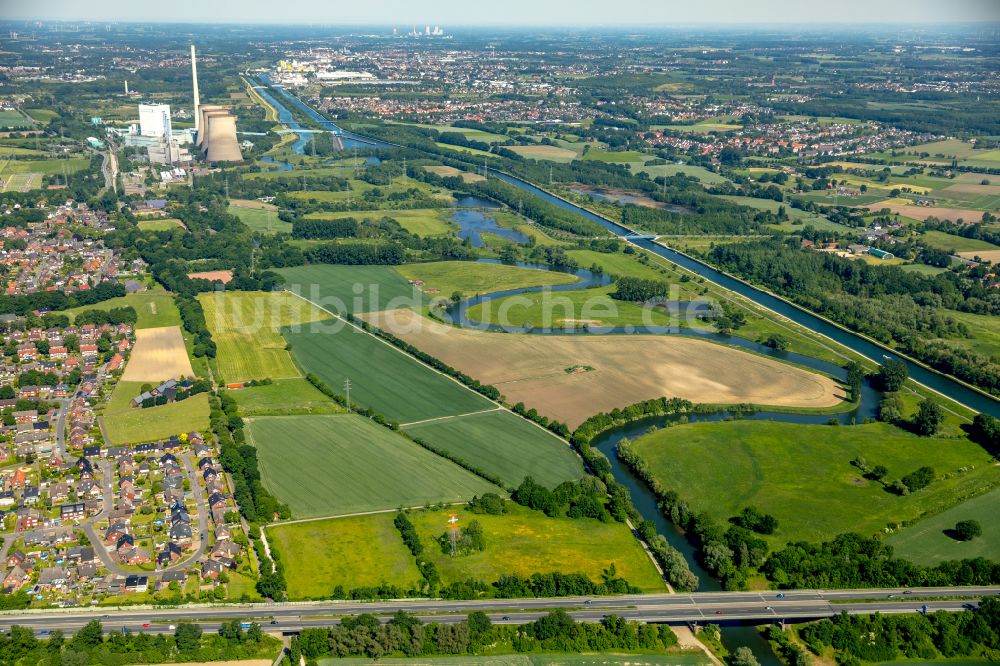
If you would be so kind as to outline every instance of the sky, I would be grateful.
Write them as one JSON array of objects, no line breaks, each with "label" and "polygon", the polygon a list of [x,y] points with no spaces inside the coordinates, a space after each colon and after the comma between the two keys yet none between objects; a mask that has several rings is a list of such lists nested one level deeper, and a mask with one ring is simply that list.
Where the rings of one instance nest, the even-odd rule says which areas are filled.
[{"label": "sky", "polygon": [[256,23],[294,23],[405,26],[412,24],[449,26],[470,25],[649,25],[665,26],[682,24],[869,23],[943,23],[1000,21],[1000,0],[539,0],[379,0],[363,2],[356,0],[295,0],[289,4],[270,0],[170,0],[155,2],[148,0],[0,0],[0,18],[114,21],[144,21]]}]

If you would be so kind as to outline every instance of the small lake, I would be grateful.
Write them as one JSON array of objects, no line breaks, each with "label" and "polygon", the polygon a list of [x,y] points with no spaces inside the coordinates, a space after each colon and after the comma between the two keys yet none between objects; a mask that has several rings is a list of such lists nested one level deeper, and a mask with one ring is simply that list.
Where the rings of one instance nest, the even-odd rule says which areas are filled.
[{"label": "small lake", "polygon": [[529,237],[517,230],[499,226],[496,219],[487,212],[501,209],[498,205],[490,201],[475,196],[466,196],[456,200],[455,209],[452,213],[451,220],[460,227],[457,236],[464,241],[468,239],[473,247],[483,247],[484,242],[481,234],[486,233],[520,244],[528,243]]}]

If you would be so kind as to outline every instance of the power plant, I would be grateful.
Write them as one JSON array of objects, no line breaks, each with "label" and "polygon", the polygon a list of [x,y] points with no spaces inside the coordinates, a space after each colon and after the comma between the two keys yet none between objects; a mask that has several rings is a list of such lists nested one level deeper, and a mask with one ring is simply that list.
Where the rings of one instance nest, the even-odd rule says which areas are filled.
[{"label": "power plant", "polygon": [[236,119],[227,108],[217,105],[201,105],[199,97],[195,46],[191,45],[191,58],[194,104],[194,119],[197,136],[196,145],[205,155],[208,162],[243,161],[236,133]]}]

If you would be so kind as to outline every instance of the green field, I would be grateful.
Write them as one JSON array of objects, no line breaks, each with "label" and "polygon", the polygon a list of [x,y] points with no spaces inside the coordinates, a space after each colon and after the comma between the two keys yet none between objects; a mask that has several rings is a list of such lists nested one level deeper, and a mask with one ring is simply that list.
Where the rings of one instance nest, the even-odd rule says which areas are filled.
[{"label": "green field", "polygon": [[637,259],[639,255],[627,255],[623,253],[604,253],[591,250],[578,250],[574,249],[566,251],[566,255],[578,262],[581,267],[588,268],[595,264],[601,267],[606,274],[618,277],[627,276],[649,279],[663,279],[663,274],[655,268],[649,265],[641,263]]},{"label": "green field", "polygon": [[[473,321],[500,324],[506,326],[541,328],[573,328],[579,323],[586,322],[596,327],[609,326],[675,326],[682,325],[678,319],[661,308],[648,308],[638,303],[615,300],[608,295],[616,290],[614,284],[609,286],[559,292],[536,292],[511,296],[470,307],[466,315]],[[677,297],[681,300],[693,300],[698,297],[678,284]]]},{"label": "green field", "polygon": [[[1000,526],[995,519],[996,511],[1000,503],[1000,489],[995,489],[982,495],[902,530],[888,538],[886,542],[893,546],[895,554],[918,563],[933,565],[945,561],[983,557],[994,560],[1000,551]],[[958,521],[978,520],[983,529],[983,535],[968,542],[957,541],[944,532],[953,528]]]},{"label": "green field", "polygon": [[725,122],[719,122],[720,118],[714,119],[706,119],[690,125],[679,124],[662,126],[663,128],[683,133],[705,134],[711,132],[725,132],[742,128],[742,126]]},{"label": "green field", "polygon": [[279,219],[277,210],[273,208],[246,207],[231,203],[228,208],[229,213],[238,216],[241,220],[251,231],[267,235],[273,235],[279,233],[291,233],[292,224]]},{"label": "green field", "polygon": [[406,432],[452,454],[458,458],[498,477],[509,487],[516,487],[528,474],[546,486],[553,487],[564,481],[583,477],[584,471],[580,458],[561,440],[522,418],[506,411],[496,410],[489,412],[433,421],[404,428]]},{"label": "green field", "polygon": [[394,268],[387,266],[345,266],[319,264],[277,270],[286,278],[286,288],[333,312],[341,314],[347,312],[357,313],[381,310],[402,305],[418,308],[425,302],[421,291],[412,286]]},{"label": "green field", "polygon": [[32,124],[30,120],[17,110],[0,110],[0,128],[21,128],[28,127]]},{"label": "green field", "polygon": [[643,162],[651,157],[647,154],[635,151],[620,151],[616,152],[612,151],[592,150],[582,156],[581,160],[590,161],[617,162]]},{"label": "green field", "polygon": [[1000,247],[979,239],[966,238],[956,235],[934,230],[929,230],[921,233],[921,238],[927,245],[944,251],[965,252],[979,251],[1000,250]]},{"label": "green field", "polygon": [[575,276],[564,273],[498,264],[462,261],[443,261],[418,264],[409,264],[398,267],[397,271],[408,280],[420,280],[424,282],[423,291],[431,293],[436,293],[447,298],[456,291],[465,296],[511,289],[548,285],[570,284],[579,281]]},{"label": "green field", "polygon": [[304,378],[276,379],[271,385],[249,386],[242,389],[231,391],[230,395],[237,401],[241,416],[297,415],[342,413],[344,409],[317,389]]},{"label": "green field", "polygon": [[279,552],[284,565],[289,599],[329,598],[335,586],[342,585],[345,590],[388,583],[406,590],[418,587],[421,578],[413,557],[402,541],[393,523],[394,513],[320,520],[268,527],[267,534],[271,547]]},{"label": "green field", "polygon": [[105,409],[103,421],[109,444],[117,445],[158,440],[193,430],[205,431],[209,424],[209,412],[208,395],[203,393],[182,401],[145,409],[131,408],[130,400],[141,393],[142,382],[125,382],[119,381]]},{"label": "green field", "polygon": [[389,344],[350,326],[343,325],[335,332],[311,331],[290,332],[286,329],[283,333],[292,347],[292,353],[300,366],[307,372],[313,372],[335,390],[342,393],[345,380],[351,378],[351,400],[383,413],[388,419],[406,423],[491,409],[494,405],[490,401],[420,363]]},{"label": "green field", "polygon": [[137,226],[144,231],[168,231],[179,228],[183,229],[185,226],[181,220],[174,218],[165,218],[163,219],[155,218],[153,219],[142,219],[137,222]]},{"label": "green field", "polygon": [[[775,545],[801,540],[817,542],[850,530],[867,535],[881,532],[888,524],[917,519],[928,512],[936,513],[1000,480],[1000,470],[990,464],[988,453],[965,438],[917,437],[890,425],[818,426],[758,421],[682,424],[642,437],[633,446],[665,488],[676,490],[695,512],[705,511],[722,522],[751,505],[778,518],[780,528],[768,539]],[[870,465],[885,465],[889,471],[887,481],[898,479],[924,465],[932,466],[939,478],[927,488],[904,497],[888,493],[878,482],[866,480],[851,461],[861,454]]]},{"label": "green field", "polygon": [[457,228],[450,220],[453,210],[449,208],[430,208],[423,209],[388,210],[380,211],[352,211],[341,213],[310,213],[306,217],[312,219],[325,219],[330,220],[346,218],[352,218],[356,219],[390,217],[398,222],[404,229],[420,236],[436,236],[452,234]]},{"label": "green field", "polygon": [[13,174],[39,173],[45,175],[53,175],[72,174],[87,169],[90,163],[88,158],[69,158],[65,159],[25,160],[10,161],[3,170],[4,175]]},{"label": "green field", "polygon": [[716,184],[729,182],[727,178],[719,174],[700,166],[684,164],[668,164],[664,165],[652,165],[634,169],[634,173],[646,173],[652,178],[666,176],[670,176],[681,173],[687,176],[693,176],[698,178],[702,183],[709,184]]},{"label": "green field", "polygon": [[96,304],[78,307],[64,311],[71,319],[81,312],[88,310],[107,310],[129,306],[136,310],[138,317],[135,329],[152,328],[181,325],[181,318],[173,299],[173,295],[160,288],[156,287],[147,291],[110,299]]},{"label": "green field", "polygon": [[319,321],[329,316],[309,303],[286,292],[227,292],[202,293],[198,298],[204,309],[206,321],[218,349],[216,362],[221,378],[228,382],[296,377],[301,376],[286,348],[286,344],[279,331],[280,327]]},{"label": "green field", "polygon": [[[602,572],[614,562],[618,575],[647,592],[664,592],[666,587],[641,545],[625,524],[615,522],[605,523],[592,519],[552,518],[508,501],[508,512],[502,515],[475,514],[454,507],[441,511],[419,511],[411,513],[410,517],[424,544],[427,557],[435,563],[444,584],[473,578],[491,583],[506,573],[526,575],[556,571],[585,574],[593,580],[600,581]],[[456,557],[444,554],[434,540],[446,531],[451,513],[458,514],[460,528],[473,520],[479,521],[484,529],[486,547],[484,551]]]},{"label": "green field", "polygon": [[345,414],[328,416],[261,417],[248,420],[248,441],[258,449],[263,484],[277,497],[288,504],[296,518],[336,515],[434,503],[463,501],[483,492],[497,491],[493,485],[366,418]]},{"label": "green field", "polygon": [[44,124],[59,116],[57,112],[51,109],[25,109],[24,111],[34,120]]},{"label": "green field", "polygon": [[[775,228],[779,228],[784,231],[791,231],[800,230],[807,226],[811,226],[821,231],[844,232],[844,226],[833,222],[823,215],[804,211],[792,207],[786,203],[772,200],[741,196],[722,196],[722,198],[734,203],[756,209],[777,213],[779,208],[784,208],[790,220],[780,225],[769,225]],[[792,224],[796,221],[800,224]]]}]

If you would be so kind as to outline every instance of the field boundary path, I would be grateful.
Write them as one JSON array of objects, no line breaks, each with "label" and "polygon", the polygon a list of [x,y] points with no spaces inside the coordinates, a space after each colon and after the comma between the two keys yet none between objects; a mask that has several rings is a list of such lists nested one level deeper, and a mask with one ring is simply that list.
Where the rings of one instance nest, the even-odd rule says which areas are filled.
[{"label": "field boundary path", "polygon": [[445,420],[451,420],[479,414],[490,413],[498,411],[503,411],[503,406],[499,405],[492,409],[487,409],[455,415],[449,415],[420,420],[406,423],[400,423],[398,427],[403,428],[416,425]]}]

